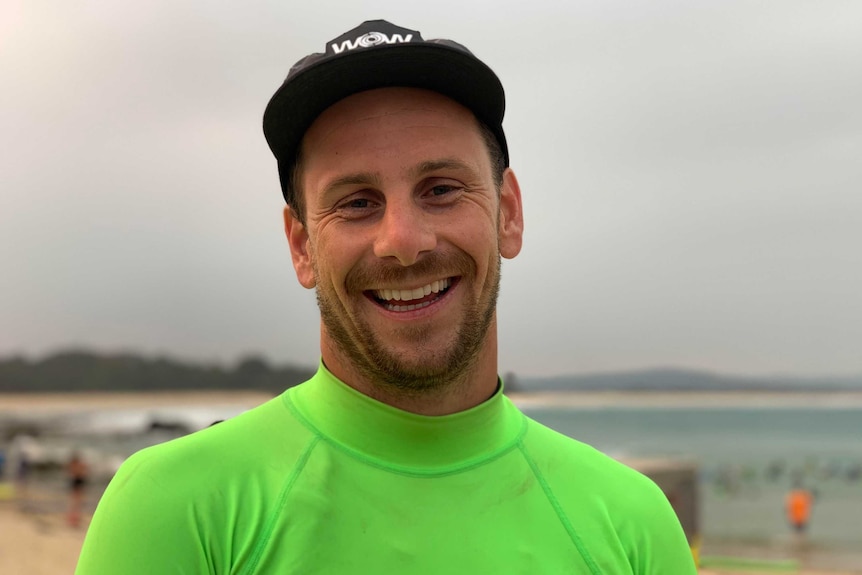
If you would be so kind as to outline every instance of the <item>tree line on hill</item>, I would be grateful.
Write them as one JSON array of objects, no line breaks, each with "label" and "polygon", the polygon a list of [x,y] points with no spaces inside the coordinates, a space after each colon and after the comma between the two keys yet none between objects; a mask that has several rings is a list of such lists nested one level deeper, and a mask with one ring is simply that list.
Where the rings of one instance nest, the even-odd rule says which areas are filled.
[{"label": "tree line on hill", "polygon": [[263,358],[256,356],[246,357],[231,367],[195,364],[165,357],[149,358],[133,354],[100,354],[87,351],[63,351],[35,361],[22,357],[0,359],[0,392],[30,393],[35,392],[87,392],[206,390],[255,390],[278,393],[307,379],[314,373],[314,369],[295,366],[272,366]]},{"label": "tree line on hill", "polygon": [[[231,367],[191,363],[164,357],[150,358],[131,353],[121,354],[102,354],[86,351],[63,351],[35,361],[20,357],[0,359],[0,392],[151,391],[190,390],[255,390],[278,393],[309,378],[315,372],[311,367],[289,366],[274,366],[260,356],[247,356]],[[862,377],[752,377],[719,375],[700,371],[673,369],[655,369],[624,372],[567,375],[541,378],[520,377],[511,372],[504,375],[506,392],[533,391],[719,391],[862,391]]]}]

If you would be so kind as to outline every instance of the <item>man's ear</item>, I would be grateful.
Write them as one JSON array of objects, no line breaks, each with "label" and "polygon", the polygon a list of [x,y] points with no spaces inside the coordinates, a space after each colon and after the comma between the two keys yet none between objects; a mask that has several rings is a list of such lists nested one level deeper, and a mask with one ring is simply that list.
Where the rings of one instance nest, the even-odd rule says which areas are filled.
[{"label": "man's ear", "polygon": [[310,289],[314,288],[316,284],[314,271],[312,263],[312,257],[309,250],[309,236],[306,227],[301,221],[290,206],[285,206],[283,213],[285,234],[289,245],[293,264],[299,283],[305,288]]},{"label": "man's ear", "polygon": [[518,255],[521,250],[523,233],[523,213],[520,187],[514,173],[510,167],[504,171],[500,194],[499,237],[500,252],[503,258],[511,259]]}]

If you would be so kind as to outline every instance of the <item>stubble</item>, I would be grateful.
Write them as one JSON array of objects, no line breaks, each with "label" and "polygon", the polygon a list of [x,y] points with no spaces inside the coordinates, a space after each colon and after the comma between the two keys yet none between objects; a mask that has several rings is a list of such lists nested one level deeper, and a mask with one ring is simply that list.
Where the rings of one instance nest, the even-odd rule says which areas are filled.
[{"label": "stubble", "polygon": [[429,325],[403,326],[398,335],[416,346],[415,360],[409,361],[385,345],[373,328],[355,310],[347,309],[331,288],[321,281],[317,283],[317,300],[323,322],[329,336],[354,369],[371,384],[411,396],[441,391],[462,381],[475,365],[494,317],[499,290],[501,261],[498,253],[490,270],[486,288],[477,296],[468,290],[476,280],[476,266],[472,259],[463,252],[457,251],[450,254],[431,253],[411,267],[381,263],[370,266],[357,266],[348,275],[344,284],[348,293],[355,297],[366,297],[361,294],[362,287],[410,283],[412,278],[441,277],[459,275],[466,293],[463,312],[458,324],[452,327],[452,339],[445,345],[435,344],[430,340],[434,327]]}]

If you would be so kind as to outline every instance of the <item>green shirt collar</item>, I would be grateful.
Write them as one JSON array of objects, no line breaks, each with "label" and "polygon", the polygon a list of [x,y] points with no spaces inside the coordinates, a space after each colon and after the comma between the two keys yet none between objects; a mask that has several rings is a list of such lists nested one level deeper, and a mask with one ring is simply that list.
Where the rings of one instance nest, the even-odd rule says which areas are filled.
[{"label": "green shirt collar", "polygon": [[503,394],[501,385],[493,396],[481,404],[465,411],[445,416],[423,416],[400,410],[365,395],[342,382],[329,372],[322,363],[317,372],[310,380],[289,390],[284,396],[290,408],[314,431],[325,439],[371,463],[410,472],[437,473],[452,471],[480,463],[509,449],[517,442],[525,427],[525,418]]}]

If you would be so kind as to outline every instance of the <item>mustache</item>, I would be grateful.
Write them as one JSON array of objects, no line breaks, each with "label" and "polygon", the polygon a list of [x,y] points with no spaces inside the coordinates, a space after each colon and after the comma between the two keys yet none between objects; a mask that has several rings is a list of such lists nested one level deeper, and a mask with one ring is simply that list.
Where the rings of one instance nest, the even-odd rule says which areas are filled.
[{"label": "mustache", "polygon": [[466,253],[459,251],[444,253],[435,251],[427,253],[411,266],[404,266],[397,263],[380,260],[358,265],[349,271],[345,279],[345,286],[349,292],[358,292],[383,286],[396,284],[407,285],[433,279],[456,276],[474,277],[476,273],[476,264]]}]

